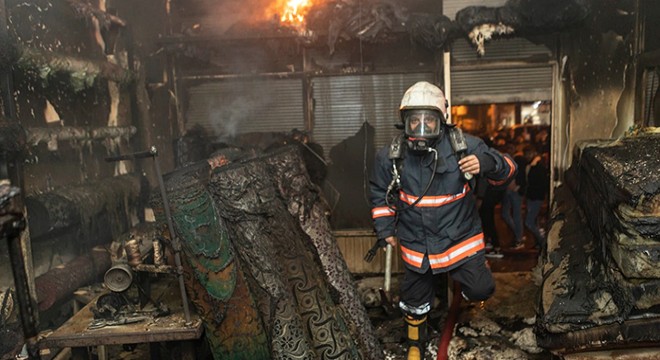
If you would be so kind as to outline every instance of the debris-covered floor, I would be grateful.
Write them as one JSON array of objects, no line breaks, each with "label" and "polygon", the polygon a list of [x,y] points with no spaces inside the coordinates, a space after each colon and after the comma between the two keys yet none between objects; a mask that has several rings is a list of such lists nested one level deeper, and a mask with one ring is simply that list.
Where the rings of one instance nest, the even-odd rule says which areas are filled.
[{"label": "debris-covered floor", "polygon": [[[454,334],[448,349],[448,359],[553,359],[551,354],[537,347],[533,330],[535,319],[535,309],[539,288],[532,271],[520,271],[516,272],[495,272],[497,287],[495,295],[489,300],[482,304],[461,303]],[[404,359],[405,348],[403,320],[399,315],[388,316],[379,305],[369,307],[369,313],[374,322],[378,337],[383,342],[387,359]],[[448,314],[447,307],[437,304],[430,316],[429,342],[427,348],[426,359],[436,359],[439,340]],[[360,281],[359,287],[377,287],[382,278],[367,278]],[[393,289],[397,287],[394,281]]]},{"label": "debris-covered floor", "polygon": [[[535,282],[532,270],[517,272],[496,272],[497,291],[493,297],[482,305],[462,302],[455,329],[455,334],[449,346],[448,358],[454,360],[477,359],[489,360],[536,359],[553,359],[551,354],[537,347],[533,331],[535,316],[535,306],[539,288]],[[383,342],[385,353],[384,359],[405,359],[405,348],[403,320],[398,314],[387,315],[380,305],[378,291],[362,292],[367,298],[369,314],[375,325],[378,338]],[[437,304],[431,315],[429,332],[430,340],[427,347],[426,360],[436,360],[438,344],[447,315],[447,307]],[[149,346],[141,345],[135,348],[123,348],[119,346],[109,349],[109,355],[117,359],[148,359]],[[358,280],[360,290],[367,288],[376,289],[382,285],[383,277],[371,277]],[[393,288],[397,287],[397,281],[393,278]]]}]

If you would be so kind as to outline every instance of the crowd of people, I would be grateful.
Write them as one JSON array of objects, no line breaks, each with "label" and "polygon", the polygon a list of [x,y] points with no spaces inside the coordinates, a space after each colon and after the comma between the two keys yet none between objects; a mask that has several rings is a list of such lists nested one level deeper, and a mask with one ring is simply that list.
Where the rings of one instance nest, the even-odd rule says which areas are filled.
[{"label": "crowd of people", "polygon": [[[540,217],[549,191],[549,162],[550,138],[547,126],[534,126],[525,125],[512,128],[503,128],[488,136],[484,136],[483,140],[488,144],[503,153],[509,154],[515,161],[518,168],[518,172],[514,180],[505,187],[494,186],[485,181],[479,182],[477,190],[477,195],[479,199],[479,212],[482,222],[488,252],[487,256],[494,257],[502,257],[501,249],[503,245],[507,245],[510,249],[519,250],[529,247],[541,250],[545,244],[545,231]],[[501,217],[513,234],[513,238],[504,244],[497,230],[495,218],[498,205],[500,205]],[[525,234],[526,229],[533,238],[533,242],[528,243]]]}]

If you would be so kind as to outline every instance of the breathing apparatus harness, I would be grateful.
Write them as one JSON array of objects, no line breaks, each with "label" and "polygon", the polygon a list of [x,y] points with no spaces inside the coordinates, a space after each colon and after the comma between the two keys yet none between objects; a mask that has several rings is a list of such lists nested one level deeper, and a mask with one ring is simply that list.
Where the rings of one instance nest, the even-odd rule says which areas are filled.
[{"label": "breathing apparatus harness", "polygon": [[428,146],[425,151],[433,153],[433,168],[431,176],[422,194],[411,204],[402,208],[394,208],[394,202],[398,197],[397,195],[401,189],[401,185],[400,181],[401,175],[401,164],[405,158],[406,150],[413,145],[410,141],[404,141],[404,134],[402,133],[393,138],[388,154],[388,158],[392,161],[392,180],[388,186],[385,199],[388,208],[396,212],[400,212],[405,211],[417,205],[426,194],[428,191],[434,179],[437,168],[438,156],[437,150],[432,146]]},{"label": "breathing apparatus harness", "polygon": [[[392,162],[392,180],[388,186],[385,198],[386,204],[389,209],[396,212],[403,212],[417,205],[427,193],[431,186],[436,174],[438,159],[438,153],[434,146],[428,146],[427,142],[421,143],[413,139],[406,139],[404,132],[393,138],[388,151],[388,157]],[[406,150],[411,150],[419,152],[424,152],[433,153],[433,167],[430,179],[421,195],[412,203],[402,208],[395,208],[394,203],[398,197],[397,195],[401,189],[401,185],[400,181],[402,169],[401,165],[406,154]],[[447,127],[450,142],[453,150],[460,160],[467,155],[467,144],[460,128],[450,125],[441,125]],[[463,173],[464,180],[469,181],[474,177],[469,173]]]}]

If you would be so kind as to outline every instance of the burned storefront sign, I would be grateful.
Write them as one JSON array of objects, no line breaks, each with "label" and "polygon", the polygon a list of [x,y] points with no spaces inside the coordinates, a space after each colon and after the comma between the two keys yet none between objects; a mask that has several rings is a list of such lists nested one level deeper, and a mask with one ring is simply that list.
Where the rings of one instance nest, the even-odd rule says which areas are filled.
[{"label": "burned storefront sign", "polygon": [[658,270],[660,247],[660,218],[659,214],[660,180],[658,176],[660,139],[656,130],[650,129],[637,135],[616,140],[588,141],[581,143],[573,165],[567,174],[567,185],[558,188],[553,215],[553,224],[549,232],[547,253],[544,258],[543,283],[538,326],[540,343],[545,347],[559,351],[578,351],[597,348],[612,348],[643,345],[660,341],[660,317],[657,312],[660,305],[660,274]]}]

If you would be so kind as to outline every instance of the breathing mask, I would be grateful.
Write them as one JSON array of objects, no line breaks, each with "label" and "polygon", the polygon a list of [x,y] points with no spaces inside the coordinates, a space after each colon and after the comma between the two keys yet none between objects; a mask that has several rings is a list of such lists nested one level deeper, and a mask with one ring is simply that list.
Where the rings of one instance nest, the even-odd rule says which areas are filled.
[{"label": "breathing mask", "polygon": [[418,152],[427,152],[429,148],[433,146],[438,138],[441,137],[443,130],[441,121],[442,115],[439,111],[426,109],[412,109],[404,111],[402,115],[404,123],[404,129],[409,149]]}]

